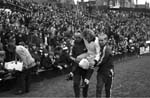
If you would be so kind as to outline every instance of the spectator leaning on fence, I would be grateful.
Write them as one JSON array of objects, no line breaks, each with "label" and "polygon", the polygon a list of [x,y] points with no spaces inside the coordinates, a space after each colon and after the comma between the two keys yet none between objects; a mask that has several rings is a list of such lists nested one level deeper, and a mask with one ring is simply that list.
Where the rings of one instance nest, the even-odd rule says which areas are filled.
[{"label": "spectator leaning on fence", "polygon": [[14,44],[10,44],[11,48],[13,51],[14,52],[15,52],[17,58],[23,62],[23,69],[22,71],[17,73],[17,92],[14,94],[21,94],[29,92],[30,88],[30,80],[32,69],[33,69],[35,65],[35,61],[33,57],[31,55],[28,49],[21,45],[17,45],[17,46]]}]

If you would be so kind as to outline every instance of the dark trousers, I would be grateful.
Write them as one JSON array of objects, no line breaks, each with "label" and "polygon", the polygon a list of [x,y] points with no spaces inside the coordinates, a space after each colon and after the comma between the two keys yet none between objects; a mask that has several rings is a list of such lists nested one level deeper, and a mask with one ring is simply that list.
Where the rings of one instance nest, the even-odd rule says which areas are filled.
[{"label": "dark trousers", "polygon": [[29,92],[30,84],[31,80],[30,82],[32,69],[31,67],[30,69],[26,69],[21,72],[17,72],[17,90],[21,90],[23,92]]},{"label": "dark trousers", "polygon": [[102,93],[103,86],[105,86],[105,93],[107,98],[110,98],[111,94],[111,90],[112,84],[113,76],[108,74],[105,75],[99,72],[97,74],[97,79],[96,92],[96,96],[97,98],[101,98],[102,96],[101,97]]},{"label": "dark trousers", "polygon": [[[74,81],[73,85],[75,96],[77,98],[81,97],[80,96],[80,85],[81,79],[84,80],[86,78],[90,79],[93,72],[93,71],[90,70],[88,73],[88,70],[83,70],[83,69],[79,67],[78,66],[74,72],[74,77],[73,81]],[[83,97],[87,97],[88,95],[88,91],[89,85],[86,85],[83,89],[82,91]]]},{"label": "dark trousers", "polygon": [[86,71],[86,73],[85,78],[89,80],[90,80],[91,77],[94,71],[94,69],[90,68]]}]

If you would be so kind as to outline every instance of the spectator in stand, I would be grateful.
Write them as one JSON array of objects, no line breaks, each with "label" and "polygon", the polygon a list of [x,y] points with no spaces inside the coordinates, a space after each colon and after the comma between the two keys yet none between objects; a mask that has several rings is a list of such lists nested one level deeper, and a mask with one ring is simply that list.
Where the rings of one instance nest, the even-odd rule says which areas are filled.
[{"label": "spectator in stand", "polygon": [[47,70],[45,69],[49,69],[53,67],[52,64],[53,66],[52,57],[51,59],[50,54],[47,49],[44,49],[43,52],[44,52],[42,57],[41,60],[41,67],[42,65],[43,69]]},{"label": "spectator in stand", "polygon": [[[86,76],[83,82],[84,84],[82,85],[88,85],[89,83],[89,81],[91,77],[94,70],[93,68],[95,64],[96,64],[99,59],[100,53],[100,47],[98,42],[98,38],[97,38],[92,30],[88,29],[84,30],[82,35],[87,51],[87,52],[82,54],[77,57],[77,61],[79,61],[79,66],[84,69],[84,68],[88,70],[89,73],[87,73],[87,78]],[[83,67],[81,63],[81,62],[83,59],[87,59],[89,63],[87,66],[89,67]]]},{"label": "spectator in stand", "polygon": [[3,48],[3,44],[1,42],[1,37],[0,39],[0,70],[4,68],[4,67],[5,62],[4,64],[5,57],[5,52]]},{"label": "spectator in stand", "polygon": [[57,47],[55,51],[55,60],[54,65],[61,70],[65,68],[68,68],[68,65],[70,65],[71,59],[70,61],[69,55],[65,52],[67,51],[64,51],[61,47]]}]

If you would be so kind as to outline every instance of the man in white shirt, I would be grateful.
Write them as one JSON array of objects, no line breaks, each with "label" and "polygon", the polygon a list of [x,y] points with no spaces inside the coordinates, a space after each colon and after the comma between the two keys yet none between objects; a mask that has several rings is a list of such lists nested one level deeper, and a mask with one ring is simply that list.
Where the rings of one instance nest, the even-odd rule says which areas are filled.
[{"label": "man in white shirt", "polygon": [[35,62],[34,58],[32,57],[28,49],[21,45],[15,46],[17,45],[11,44],[10,45],[12,48],[13,52],[15,52],[16,56],[16,59],[17,57],[16,61],[17,63],[17,58],[18,59],[23,62],[23,70],[17,73],[17,92],[14,94],[21,94],[29,92],[30,80],[31,72],[32,70],[35,66],[36,65]]},{"label": "man in white shirt", "polygon": [[31,55],[28,49],[23,46],[19,45],[15,47],[15,52],[16,54],[23,63],[23,67],[27,69],[28,69],[35,66],[35,61],[33,57]]}]

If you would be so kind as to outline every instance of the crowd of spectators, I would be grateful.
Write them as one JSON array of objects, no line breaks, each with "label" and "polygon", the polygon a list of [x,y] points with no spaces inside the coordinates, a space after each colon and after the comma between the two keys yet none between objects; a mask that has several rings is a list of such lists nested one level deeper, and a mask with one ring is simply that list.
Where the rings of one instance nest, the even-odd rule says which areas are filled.
[{"label": "crowd of spectators", "polygon": [[85,12],[89,14],[87,16],[82,12],[78,12],[71,9],[63,8],[56,5],[49,4],[39,4],[29,0],[5,0],[5,2],[8,2],[18,6],[18,5],[26,9],[30,10],[30,12],[26,11],[22,12],[17,11],[7,12],[4,10],[0,10],[0,37],[3,47],[6,52],[6,57],[5,61],[7,62],[15,59],[14,54],[8,51],[10,42],[18,45],[21,44],[27,47],[31,52],[33,56],[36,60],[37,65],[41,68],[47,69],[52,67],[60,69],[66,68],[70,62],[68,58],[70,51],[74,38],[74,32],[82,32],[85,28],[89,28],[95,31],[95,33],[106,33],[109,38],[109,44],[114,52],[114,56],[115,55],[121,54],[129,52],[133,52],[133,50],[139,51],[139,47],[144,46],[145,41],[149,39],[150,25],[150,18],[142,12],[124,11],[106,10],[108,11],[100,10],[92,11],[95,13],[91,13]]}]

